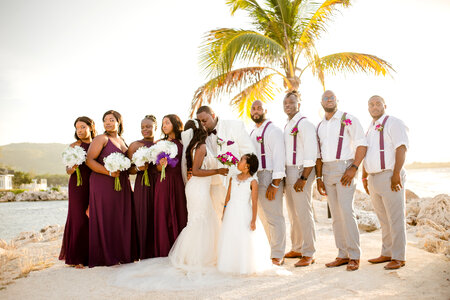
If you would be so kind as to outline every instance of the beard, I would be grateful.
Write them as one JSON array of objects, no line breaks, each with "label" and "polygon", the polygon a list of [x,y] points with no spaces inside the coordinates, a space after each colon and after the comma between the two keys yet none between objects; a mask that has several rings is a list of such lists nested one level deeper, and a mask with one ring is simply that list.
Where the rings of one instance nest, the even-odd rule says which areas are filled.
[{"label": "beard", "polygon": [[260,124],[258,123],[262,123],[265,119],[265,114],[261,114],[263,115],[251,115],[252,122],[253,120],[254,122]]},{"label": "beard", "polygon": [[328,113],[332,113],[337,111],[337,106],[333,106],[335,107],[329,107],[331,108],[325,107],[323,107],[324,111]]}]

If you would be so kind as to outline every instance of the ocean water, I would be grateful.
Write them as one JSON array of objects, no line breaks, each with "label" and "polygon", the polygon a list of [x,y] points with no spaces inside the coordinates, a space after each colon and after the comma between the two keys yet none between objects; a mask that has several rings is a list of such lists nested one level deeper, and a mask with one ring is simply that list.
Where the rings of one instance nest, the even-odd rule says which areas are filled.
[{"label": "ocean water", "polygon": [[[9,240],[13,238],[23,231],[38,231],[45,226],[53,224],[65,225],[68,203],[67,201],[41,201],[39,202],[16,202],[0,203],[0,239]],[[407,170],[407,177],[406,188],[411,190],[421,198],[428,197],[433,197],[439,194],[450,194],[450,168],[434,168],[430,169],[417,169]],[[356,188],[363,190],[362,185],[359,180]]]}]

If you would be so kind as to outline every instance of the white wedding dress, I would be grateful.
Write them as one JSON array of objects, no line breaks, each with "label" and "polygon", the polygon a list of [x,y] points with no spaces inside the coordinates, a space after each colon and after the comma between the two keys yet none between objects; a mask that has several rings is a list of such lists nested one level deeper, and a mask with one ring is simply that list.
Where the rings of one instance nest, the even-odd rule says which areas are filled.
[{"label": "white wedding dress", "polygon": [[[196,271],[201,271],[206,268],[215,266],[217,258],[217,244],[219,233],[219,222],[213,207],[209,191],[211,182],[211,176],[202,177],[192,176],[186,185],[185,190],[187,202],[188,218],[187,226],[182,231],[175,242],[168,256],[173,265],[189,272]],[[212,154],[212,152],[207,150],[206,156],[204,157],[201,169],[205,170],[212,169],[215,164],[215,159]],[[195,149],[192,154],[195,156]]]},{"label": "white wedding dress", "polygon": [[238,274],[250,274],[263,272],[273,268],[270,258],[270,246],[262,225],[258,217],[256,220],[256,229],[251,231],[250,226],[252,215],[251,193],[250,184],[256,178],[250,177],[244,181],[240,181],[235,174],[232,178],[230,199],[225,212],[221,229],[218,247],[218,258],[217,267],[220,272]]}]

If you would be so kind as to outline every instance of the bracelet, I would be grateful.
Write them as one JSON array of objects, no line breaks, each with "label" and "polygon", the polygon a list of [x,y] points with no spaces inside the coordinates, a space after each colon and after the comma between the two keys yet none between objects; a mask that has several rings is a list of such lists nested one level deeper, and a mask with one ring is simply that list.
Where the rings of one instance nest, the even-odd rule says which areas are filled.
[{"label": "bracelet", "polygon": [[319,180],[317,179],[323,180],[323,177],[321,176],[319,177],[314,178],[317,180]]},{"label": "bracelet", "polygon": [[224,208],[228,206],[226,205],[224,205]]},{"label": "bracelet", "polygon": [[366,177],[361,179],[363,180],[361,181],[367,181],[369,179]]},{"label": "bracelet", "polygon": [[109,171],[109,176],[113,176],[111,174],[111,171]]},{"label": "bracelet", "polygon": [[278,189],[280,187],[278,186],[277,186],[272,183],[271,182],[271,186]]},{"label": "bracelet", "polygon": [[139,172],[140,171],[138,167],[136,165],[135,167],[136,171]]},{"label": "bracelet", "polygon": [[354,164],[353,164],[349,167],[353,167],[357,170],[358,170],[358,166]]}]

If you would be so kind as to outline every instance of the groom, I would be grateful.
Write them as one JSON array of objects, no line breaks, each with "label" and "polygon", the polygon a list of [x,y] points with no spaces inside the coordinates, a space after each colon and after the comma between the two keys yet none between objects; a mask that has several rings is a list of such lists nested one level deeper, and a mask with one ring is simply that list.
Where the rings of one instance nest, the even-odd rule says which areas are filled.
[{"label": "groom", "polygon": [[[209,106],[202,106],[196,111],[197,118],[206,129],[209,135],[205,142],[216,158],[218,154],[224,153],[225,149],[240,159],[242,155],[249,153],[256,153],[254,147],[242,121],[236,120],[223,120],[219,118]],[[229,181],[229,177],[223,178],[217,175],[213,175],[211,182],[211,197],[214,207],[220,219],[222,216],[224,202]],[[229,176],[237,173],[237,169],[234,166],[230,168]]]}]

